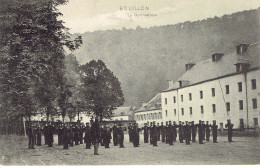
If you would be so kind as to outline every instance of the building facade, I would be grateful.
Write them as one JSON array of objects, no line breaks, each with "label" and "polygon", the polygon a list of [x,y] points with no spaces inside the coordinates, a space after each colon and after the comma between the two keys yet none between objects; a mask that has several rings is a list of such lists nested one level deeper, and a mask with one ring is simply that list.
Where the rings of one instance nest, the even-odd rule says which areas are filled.
[{"label": "building facade", "polygon": [[150,126],[152,122],[159,123],[161,126],[161,122],[163,121],[162,117],[161,100],[161,94],[158,94],[147,103],[143,103],[140,109],[136,111],[134,115],[136,123],[138,123],[139,128],[140,127],[143,127],[145,123],[147,123],[149,127]]},{"label": "building facade", "polygon": [[208,121],[212,123],[215,119],[220,128],[223,128],[229,119],[234,124],[234,128],[248,127],[251,128],[258,126],[260,114],[259,106],[260,86],[260,74],[259,65],[260,47],[259,43],[249,45],[245,44],[238,45],[235,51],[226,54],[218,53],[212,54],[210,59],[195,64],[191,63],[185,65],[186,71],[184,75],[175,82],[169,81],[169,88],[161,93],[162,113],[163,122],[170,121],[184,121],[193,121],[197,124],[199,120]]}]

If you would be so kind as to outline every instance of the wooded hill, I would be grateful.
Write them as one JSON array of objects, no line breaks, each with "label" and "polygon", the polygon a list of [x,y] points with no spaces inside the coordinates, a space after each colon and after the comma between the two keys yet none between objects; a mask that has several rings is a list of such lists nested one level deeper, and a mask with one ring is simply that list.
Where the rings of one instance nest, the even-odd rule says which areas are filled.
[{"label": "wooded hill", "polygon": [[224,53],[228,51],[234,50],[234,46],[240,43],[253,43],[260,40],[260,33],[259,29],[260,19],[260,8],[255,10],[245,11],[236,13],[194,22],[188,22],[171,25],[147,28],[138,27],[135,29],[109,30],[105,31],[87,32],[82,34],[83,46],[74,53],[81,65],[93,59],[100,59],[104,61],[109,69],[111,69],[121,82],[123,91],[126,101],[125,105],[139,105],[143,101],[147,101],[161,91],[168,87],[167,79],[176,81],[185,71],[184,65],[191,62],[195,63],[202,60],[208,59],[212,53],[217,52]]}]

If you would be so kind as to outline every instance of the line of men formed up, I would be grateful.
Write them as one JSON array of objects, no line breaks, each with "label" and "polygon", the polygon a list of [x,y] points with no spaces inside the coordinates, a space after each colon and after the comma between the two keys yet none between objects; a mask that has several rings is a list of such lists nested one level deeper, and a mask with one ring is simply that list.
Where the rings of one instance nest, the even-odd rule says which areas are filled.
[{"label": "line of men formed up", "polygon": [[[166,127],[161,122],[161,126],[157,122],[157,127],[155,122],[151,123],[148,127],[146,123],[143,128],[139,128],[137,123],[131,124],[130,123],[128,127],[129,141],[132,142],[134,147],[139,147],[140,143],[140,131],[143,131],[144,143],[148,143],[149,138],[150,136],[150,142],[153,146],[157,146],[157,141],[167,142],[165,143],[173,146],[173,142],[175,142],[177,137],[177,132],[179,135],[179,140],[181,144],[185,139],[186,145],[190,144],[190,141],[196,142],[196,136],[198,131],[199,144],[203,144],[203,140],[209,141],[210,135],[210,131],[212,129],[213,143],[217,143],[217,135],[218,127],[215,120],[212,125],[208,123],[208,120],[205,125],[203,120],[202,122],[200,119],[199,124],[194,124],[194,120],[190,123],[186,121],[186,125],[185,123],[180,121],[179,124],[168,122],[166,122]],[[75,145],[83,144],[83,140],[86,145],[86,149],[91,149],[92,144],[94,147],[94,154],[98,155],[99,144],[108,148],[112,138],[111,133],[113,131],[113,142],[114,146],[119,146],[120,148],[124,148],[124,129],[121,124],[115,125],[111,128],[104,125],[100,125],[97,118],[96,118],[94,123],[92,119],[89,124],[87,122],[85,127],[80,125],[81,126],[66,125],[62,124],[58,126],[57,130],[58,136],[58,145],[63,145],[63,149],[68,149],[69,146],[72,147]],[[30,124],[28,126],[26,129],[26,133],[28,136],[29,142],[28,149],[34,149],[34,145],[41,146],[42,133],[44,136],[44,144],[52,147],[54,142],[53,135],[55,129],[50,123],[41,129],[39,126],[35,127]],[[228,141],[232,143],[232,135],[233,123],[232,125],[229,119],[226,127],[228,131]]]}]

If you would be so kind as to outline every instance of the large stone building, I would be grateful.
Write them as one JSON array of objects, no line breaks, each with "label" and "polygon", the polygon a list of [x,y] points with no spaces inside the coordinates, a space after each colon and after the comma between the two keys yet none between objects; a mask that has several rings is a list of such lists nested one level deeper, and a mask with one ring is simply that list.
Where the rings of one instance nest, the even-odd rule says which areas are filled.
[{"label": "large stone building", "polygon": [[196,63],[190,63],[185,65],[186,71],[176,82],[169,81],[169,88],[161,93],[162,113],[163,122],[170,121],[194,121],[196,124],[200,120],[212,122],[215,119],[220,128],[223,128],[229,119],[234,124],[234,128],[239,128],[242,126],[251,128],[259,124],[260,110],[259,111],[260,82],[260,69],[259,71],[260,63],[260,43],[249,44],[251,45],[243,44],[236,46],[235,50],[226,54],[218,53],[212,54],[210,59]]},{"label": "large stone building", "polygon": [[140,109],[135,112],[135,119],[138,124],[139,127],[143,127],[144,125],[144,123],[148,123],[149,126],[151,123],[152,122],[160,123],[160,125],[163,120],[162,119],[161,102],[161,94],[159,93],[147,103],[143,103]]}]

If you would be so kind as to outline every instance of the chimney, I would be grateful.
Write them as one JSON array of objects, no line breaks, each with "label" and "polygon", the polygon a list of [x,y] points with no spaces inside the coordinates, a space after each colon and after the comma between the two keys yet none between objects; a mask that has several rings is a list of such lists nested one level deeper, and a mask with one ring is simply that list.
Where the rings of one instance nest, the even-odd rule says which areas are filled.
[{"label": "chimney", "polygon": [[185,67],[186,71],[190,70],[195,64],[191,63],[187,63],[186,65],[185,63]]},{"label": "chimney", "polygon": [[225,54],[221,53],[216,53],[212,54],[212,62],[216,62],[221,59],[221,57]]},{"label": "chimney", "polygon": [[241,54],[245,52],[247,50],[248,46],[248,44],[240,44],[237,46],[236,47],[237,54]]},{"label": "chimney", "polygon": [[173,86],[174,82],[172,80],[168,80],[168,84],[169,86],[167,87],[172,88],[173,88]]},{"label": "chimney", "polygon": [[145,107],[146,103],[147,102],[142,102],[142,107]]}]

